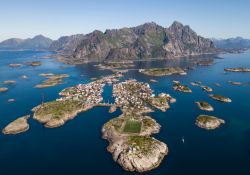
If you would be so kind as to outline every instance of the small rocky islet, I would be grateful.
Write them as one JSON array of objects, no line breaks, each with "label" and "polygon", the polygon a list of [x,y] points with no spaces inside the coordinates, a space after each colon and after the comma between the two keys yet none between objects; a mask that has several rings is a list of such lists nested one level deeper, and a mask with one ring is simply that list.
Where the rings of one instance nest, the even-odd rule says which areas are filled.
[{"label": "small rocky islet", "polygon": [[214,111],[214,108],[212,107],[213,106],[208,103],[204,101],[197,101],[199,102],[195,102],[200,109],[203,110],[210,111]]},{"label": "small rocky islet", "polygon": [[186,93],[192,93],[192,90],[187,86],[182,84],[178,81],[173,81],[173,89],[176,91],[178,91]]},{"label": "small rocky islet", "polygon": [[18,118],[7,125],[2,131],[3,134],[16,134],[24,132],[28,130],[29,129],[29,125],[27,121],[29,119],[30,115],[28,115]]},{"label": "small rocky islet", "polygon": [[215,94],[209,94],[209,97],[215,100],[227,103],[229,103],[233,101],[229,98],[221,95]]},{"label": "small rocky islet", "polygon": [[241,68],[225,68],[224,71],[231,72],[250,72],[250,68],[245,68],[239,67]]},{"label": "small rocky islet", "polygon": [[43,73],[38,75],[43,76],[47,78],[47,80],[44,80],[42,83],[35,86],[37,88],[45,88],[55,86],[59,84],[62,84],[63,83],[63,79],[69,77],[69,75],[67,74],[57,74],[47,73]]},{"label": "small rocky islet", "polygon": [[196,82],[191,82],[189,83],[193,86],[200,86],[201,84],[201,82],[200,81],[194,81]]},{"label": "small rocky islet", "polygon": [[198,127],[203,128],[209,130],[218,128],[221,124],[225,124],[225,121],[221,119],[214,116],[206,115],[199,115],[196,119],[196,123],[195,123]]},{"label": "small rocky islet", "polygon": [[133,61],[122,61],[118,62],[106,62],[95,65],[97,67],[98,67],[99,70],[110,70],[114,72],[118,72],[125,69],[127,70],[127,69],[135,67],[135,63],[134,65]]},{"label": "small rocky islet", "polygon": [[29,62],[26,62],[26,65],[33,66],[41,66],[42,64],[42,62],[40,61],[33,61]]},{"label": "small rocky islet", "polygon": [[210,87],[206,86],[201,86],[202,90],[206,92],[212,92],[214,90]]},{"label": "small rocky islet", "polygon": [[0,87],[0,92],[7,92],[8,90],[8,88],[6,87]]},{"label": "small rocky islet", "polygon": [[157,83],[158,81],[154,79],[153,79],[148,80],[152,83]]},{"label": "small rocky islet", "polygon": [[232,81],[228,81],[229,84],[237,86],[239,86],[243,84],[240,82]]},{"label": "small rocky islet", "polygon": [[10,66],[9,67],[13,68],[20,67],[24,64],[16,63],[12,63],[8,65]]},{"label": "small rocky islet", "polygon": [[12,85],[16,83],[16,81],[14,80],[5,80],[3,83],[3,84],[8,85]]}]

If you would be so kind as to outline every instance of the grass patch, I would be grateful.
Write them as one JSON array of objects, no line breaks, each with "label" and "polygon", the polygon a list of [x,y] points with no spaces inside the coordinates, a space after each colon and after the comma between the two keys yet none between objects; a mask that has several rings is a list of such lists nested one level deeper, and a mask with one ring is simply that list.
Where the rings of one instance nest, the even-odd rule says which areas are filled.
[{"label": "grass patch", "polygon": [[71,100],[67,100],[65,101],[53,101],[45,103],[42,104],[40,108],[39,108],[35,111],[36,115],[45,116],[50,115],[54,118],[60,118],[64,116],[64,114],[68,114],[73,113],[78,110],[82,108],[82,104],[78,101]]},{"label": "grass patch", "polygon": [[129,120],[127,121],[126,121],[123,131],[123,132],[130,133],[140,133],[142,124],[140,121],[134,120]]},{"label": "grass patch", "polygon": [[127,144],[135,148],[137,148],[137,150],[143,153],[149,153],[151,150],[154,144],[158,142],[151,137],[149,136],[130,136],[128,139]]}]

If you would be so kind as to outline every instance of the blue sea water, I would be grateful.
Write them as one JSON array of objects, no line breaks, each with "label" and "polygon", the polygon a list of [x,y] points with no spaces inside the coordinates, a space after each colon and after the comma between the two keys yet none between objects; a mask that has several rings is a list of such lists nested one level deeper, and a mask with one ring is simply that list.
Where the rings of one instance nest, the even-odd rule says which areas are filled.
[{"label": "blue sea water", "polygon": [[[169,145],[169,153],[157,169],[143,174],[157,175],[210,174],[231,174],[250,175],[250,169],[250,82],[250,73],[225,73],[223,69],[227,67],[250,67],[250,51],[240,54],[229,54],[221,55],[222,59],[215,58],[213,66],[195,66],[196,70],[189,70],[186,76],[176,75],[164,77],[151,77],[140,74],[136,71],[129,71],[122,79],[134,78],[139,81],[148,82],[156,93],[167,92],[177,99],[176,104],[171,104],[171,108],[165,113],[156,111],[150,115],[162,125],[160,133],[153,136]],[[0,175],[6,175],[23,174],[27,175],[52,174],[112,174],[122,175],[131,174],[138,174],[125,172],[119,165],[112,160],[112,155],[105,150],[109,143],[101,138],[101,128],[103,124],[112,118],[122,114],[119,110],[112,114],[108,113],[108,107],[97,107],[81,114],[60,128],[50,129],[45,128],[39,123],[30,119],[30,130],[24,133],[15,135],[6,135],[0,134]],[[30,113],[31,109],[43,101],[49,101],[58,97],[58,92],[66,87],[82,83],[91,82],[90,78],[111,74],[111,71],[99,71],[91,64],[73,66],[60,63],[52,59],[45,59],[41,57],[52,53],[35,51],[0,51],[0,87],[7,86],[10,91],[0,94],[0,129],[4,128],[8,123],[19,117]],[[200,114],[209,114],[217,116],[225,120],[226,124],[218,129],[209,131],[195,127],[195,118]],[[33,88],[36,84],[41,83],[45,78],[37,75],[48,72],[57,73],[66,73],[71,76],[65,79],[65,83],[57,86],[43,89]],[[192,60],[188,59],[178,59],[144,62],[137,62],[137,68],[173,65],[185,67],[193,66]],[[207,93],[196,87],[190,85],[190,81],[199,81],[213,88],[214,92],[232,98],[232,104],[221,103],[209,98]],[[189,94],[172,91],[172,80],[178,80],[192,88],[193,93]],[[207,112],[199,110],[195,103],[199,100],[205,100],[214,106],[215,111]],[[33,67],[24,65],[17,68],[9,68],[8,63],[23,63],[34,60],[41,61],[43,66]],[[106,102],[112,102],[112,86],[105,86],[103,95]],[[3,85],[2,82],[9,79],[16,80],[16,85]],[[240,81],[244,85],[238,86],[230,85],[227,81]],[[8,98],[16,98],[14,103],[7,103]],[[157,79],[159,83],[149,83],[151,78]],[[29,79],[20,79],[21,75],[27,75]],[[213,83],[220,83],[222,87],[217,87]],[[180,142],[184,135],[185,143]]]}]

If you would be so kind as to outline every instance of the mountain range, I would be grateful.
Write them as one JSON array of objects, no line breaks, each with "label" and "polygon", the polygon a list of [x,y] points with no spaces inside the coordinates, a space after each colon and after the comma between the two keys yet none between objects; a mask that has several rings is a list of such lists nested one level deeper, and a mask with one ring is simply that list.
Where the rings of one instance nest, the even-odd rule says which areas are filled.
[{"label": "mountain range", "polygon": [[37,50],[47,50],[51,44],[53,40],[49,39],[50,38],[45,37],[42,35],[38,35],[32,38],[25,39],[13,38],[5,40],[0,43],[0,49],[7,49],[16,50],[20,49]]},{"label": "mountain range", "polygon": [[210,39],[200,36],[187,25],[184,25],[179,22],[175,21],[170,27],[165,28],[153,22],[143,24],[135,27],[116,29],[109,29],[104,32],[96,30],[88,34],[79,34],[61,37],[57,40],[52,41],[52,40],[41,35],[36,36],[30,39],[20,39],[14,38],[6,40],[0,43],[0,49],[30,49],[55,51],[64,56],[72,60],[93,61],[118,60],[133,60],[157,58],[168,58],[199,55],[219,53],[217,52],[223,49],[234,48],[250,48],[250,40],[241,38],[241,37],[226,39]]},{"label": "mountain range", "polygon": [[[126,28],[107,30],[103,32],[96,30],[86,35],[80,35],[81,39],[80,39],[74,35],[66,39],[64,38],[60,38],[52,43],[51,46],[58,45],[59,47],[49,47],[55,51],[59,51],[66,54],[72,59],[88,61],[120,60],[134,60],[139,59],[162,58],[170,58],[175,57],[197,55],[215,53],[217,49],[214,46],[213,42],[209,39],[199,36],[188,26],[175,21],[169,28],[165,28],[153,22],[144,24],[136,27]],[[65,45],[68,47],[60,47]]]},{"label": "mountain range", "polygon": [[250,39],[245,39],[241,37],[234,37],[236,38],[220,39],[212,39],[212,40],[217,48],[228,49],[239,49],[250,48]]}]

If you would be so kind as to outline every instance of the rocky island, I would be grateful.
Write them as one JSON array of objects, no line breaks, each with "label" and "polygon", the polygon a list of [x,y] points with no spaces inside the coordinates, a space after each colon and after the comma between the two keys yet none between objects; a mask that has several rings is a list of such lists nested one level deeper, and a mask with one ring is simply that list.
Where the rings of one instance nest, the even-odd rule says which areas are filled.
[{"label": "rocky island", "polygon": [[211,98],[222,102],[226,102],[227,103],[232,102],[232,100],[230,98],[222,96],[223,95],[214,94],[210,94],[209,97],[211,97]]},{"label": "rocky island", "polygon": [[0,87],[0,92],[4,92],[8,91],[8,88],[4,87]]},{"label": "rocky island", "polygon": [[174,74],[185,75],[186,75],[186,72],[182,69],[179,67],[170,67],[166,68],[156,68],[144,69],[140,69],[139,72],[146,75],[155,76],[165,76]]},{"label": "rocky island", "polygon": [[16,134],[24,132],[28,130],[29,129],[29,125],[27,121],[30,116],[28,115],[21,117],[8,124],[2,131],[3,134]]},{"label": "rocky island", "polygon": [[173,88],[174,90],[187,93],[192,93],[192,91],[188,86],[184,85],[183,85],[178,81],[174,81],[173,84],[174,82]]},{"label": "rocky island", "polygon": [[208,130],[213,129],[215,129],[219,127],[220,125],[225,123],[225,121],[216,117],[207,115],[199,115],[196,119],[196,123],[195,123],[198,127],[203,128]]},{"label": "rocky island", "polygon": [[16,84],[15,83],[17,82],[13,80],[6,80],[2,83],[8,85]]},{"label": "rocky island", "polygon": [[107,149],[112,153],[114,161],[121,165],[124,170],[131,171],[143,172],[151,170],[157,167],[168,152],[168,149],[166,144],[150,136],[151,135],[159,132],[160,126],[155,120],[145,114],[150,112],[153,110],[146,104],[150,104],[154,108],[164,111],[169,108],[168,102],[173,102],[175,101],[170,95],[163,93],[155,97],[152,94],[149,84],[138,82],[135,80],[129,80],[113,85],[113,95],[115,98],[115,103],[122,111],[122,115],[107,122],[102,128],[103,138],[108,140],[110,143]]},{"label": "rocky island", "polygon": [[225,68],[224,71],[233,72],[250,72],[250,68]]},{"label": "rocky island", "polygon": [[153,83],[157,83],[158,81],[159,80],[152,79],[148,80]]},{"label": "rocky island", "polygon": [[200,102],[196,102],[197,106],[202,110],[211,111],[215,110],[214,109],[210,104],[204,101],[198,101]]},{"label": "rocky island", "polygon": [[120,71],[120,70],[124,69],[133,68],[135,66],[133,62],[131,61],[123,61],[121,62],[106,62],[95,65],[95,66],[99,68],[99,70],[110,70],[114,72]]},{"label": "rocky island", "polygon": [[212,92],[214,90],[210,87],[206,86],[201,86],[202,90],[208,92]]},{"label": "rocky island", "polygon": [[238,86],[241,85],[243,84],[240,82],[232,81],[228,81],[229,84]]},{"label": "rocky island", "polygon": [[22,64],[16,63],[11,63],[13,64],[9,64],[9,68],[10,67],[14,68],[22,66]]},{"label": "rocky island", "polygon": [[201,84],[201,82],[200,81],[194,81],[196,82],[191,82],[189,83],[193,86],[200,86]]},{"label": "rocky island", "polygon": [[40,76],[44,76],[48,79],[42,82],[44,83],[36,85],[35,87],[38,88],[45,88],[55,86],[59,84],[62,84],[63,83],[63,79],[69,77],[69,75],[67,74],[40,74]]},{"label": "rocky island", "polygon": [[30,66],[41,66],[43,64],[39,61],[33,61],[31,62],[27,62],[26,64]]}]

